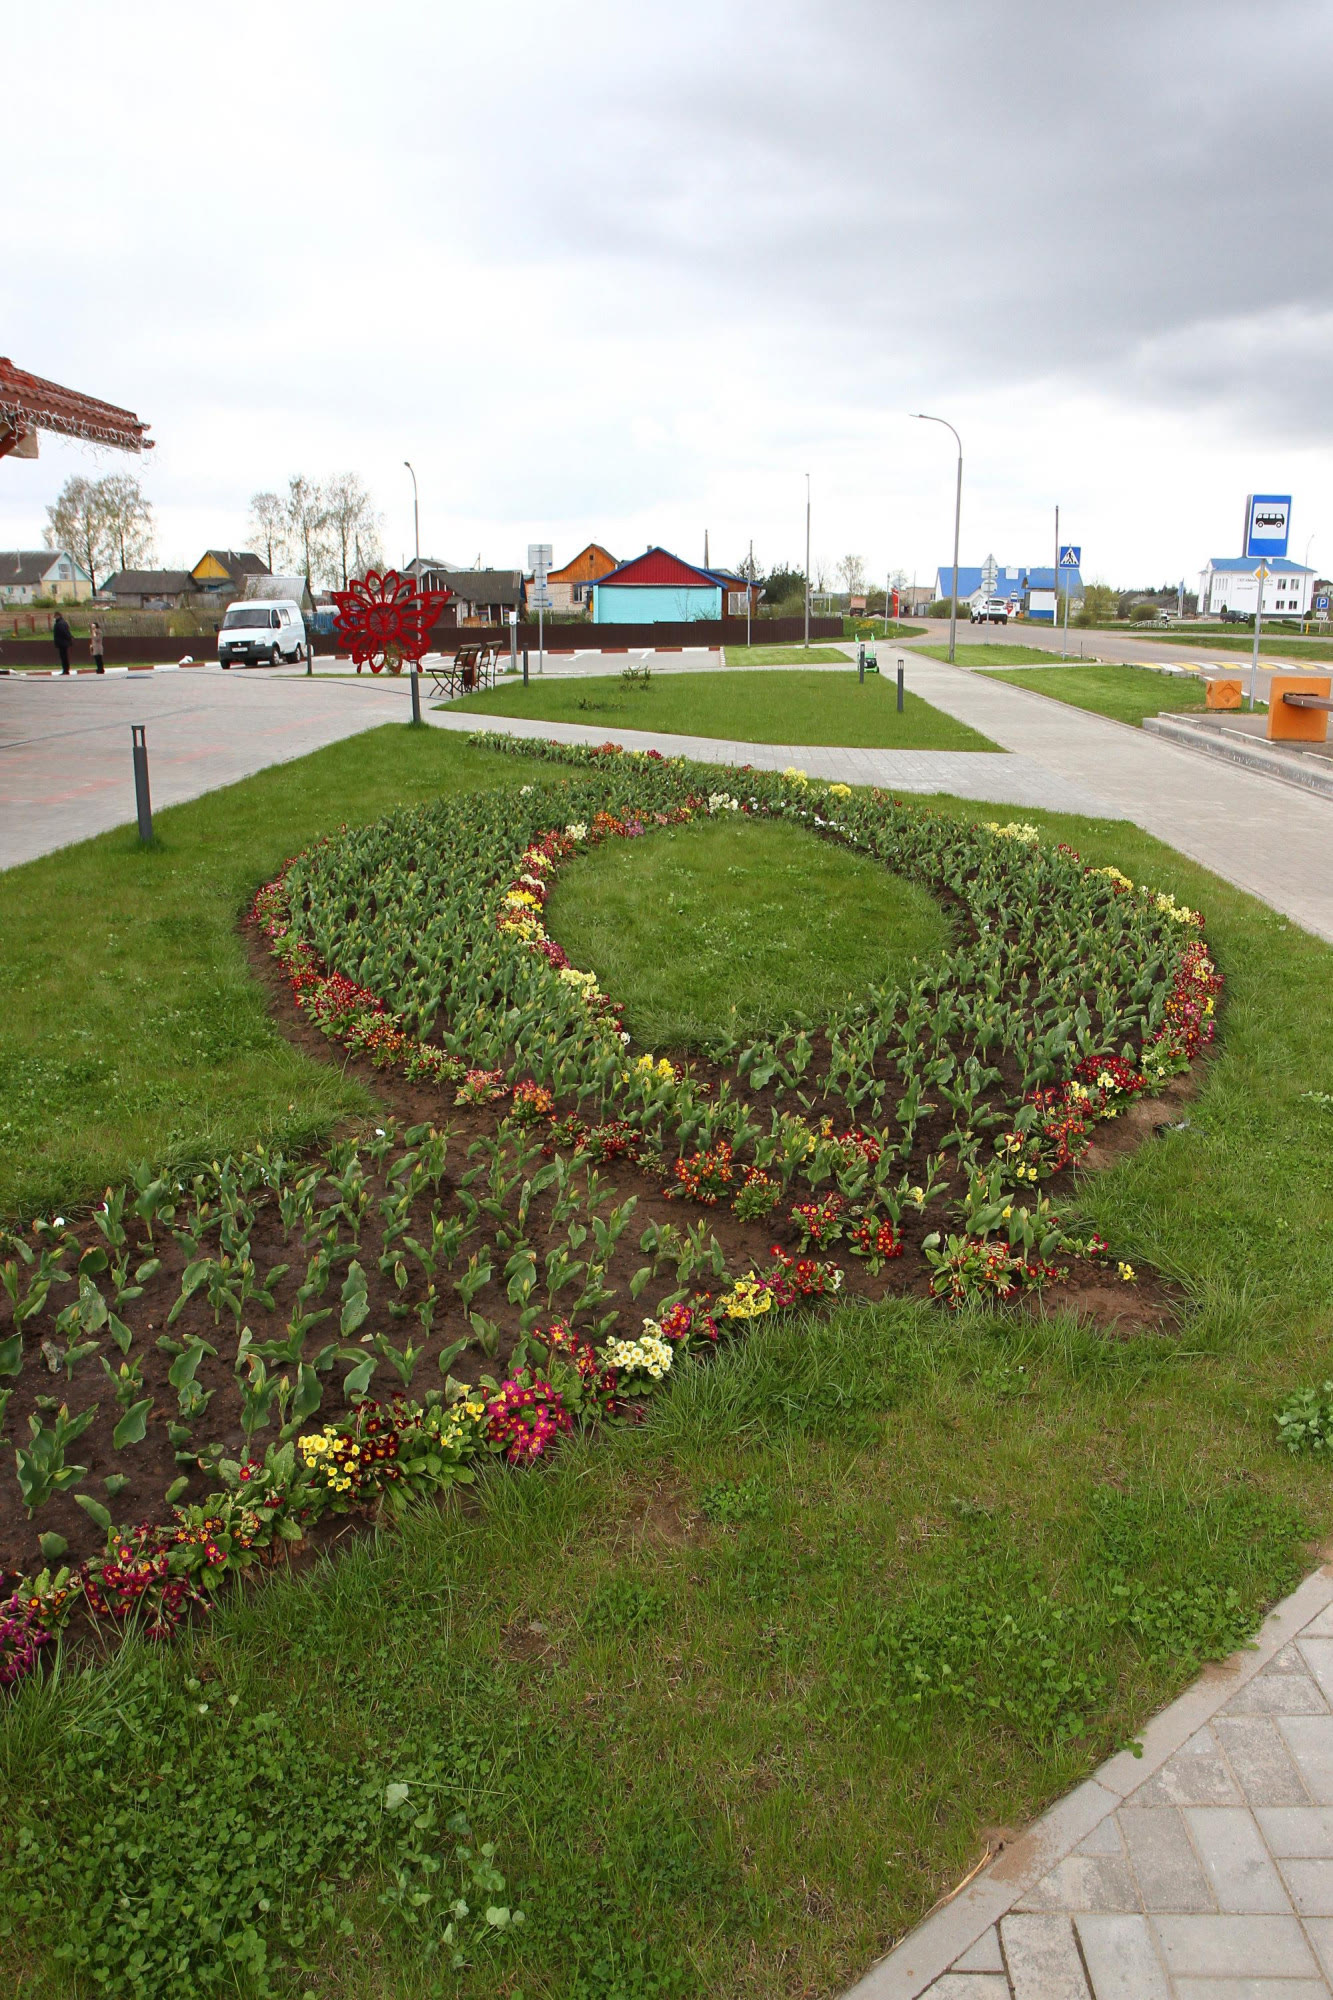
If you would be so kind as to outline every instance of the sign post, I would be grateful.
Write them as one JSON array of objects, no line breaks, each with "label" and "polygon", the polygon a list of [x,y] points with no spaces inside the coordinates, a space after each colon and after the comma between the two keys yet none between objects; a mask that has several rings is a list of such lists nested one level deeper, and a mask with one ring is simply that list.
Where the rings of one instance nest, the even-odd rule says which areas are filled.
[{"label": "sign post", "polygon": [[[1078,573],[1081,566],[1081,545],[1058,545],[1057,587],[1059,587],[1059,577],[1061,573],[1070,572]],[[1067,586],[1064,592],[1064,635],[1062,645],[1062,659],[1067,656],[1069,613],[1069,596]]]},{"label": "sign post", "polygon": [[543,619],[544,610],[551,604],[547,582],[552,556],[552,546],[548,544],[530,544],[527,551],[529,567],[533,575],[533,599],[538,611],[539,633],[539,673],[544,673],[544,642]]},{"label": "sign post", "polygon": [[1266,566],[1261,560],[1257,574],[1257,590],[1252,661],[1248,701],[1248,709],[1253,711],[1255,703],[1260,653],[1260,640],[1262,621],[1262,595],[1264,582],[1267,576]]}]

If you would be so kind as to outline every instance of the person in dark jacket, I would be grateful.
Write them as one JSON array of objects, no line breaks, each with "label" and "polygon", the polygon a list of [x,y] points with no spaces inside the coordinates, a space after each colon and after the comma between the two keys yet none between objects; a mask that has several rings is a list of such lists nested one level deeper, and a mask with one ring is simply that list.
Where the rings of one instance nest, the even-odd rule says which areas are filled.
[{"label": "person in dark jacket", "polygon": [[60,659],[62,675],[68,675],[70,671],[70,650],[72,642],[72,631],[63,613],[57,613],[52,630],[53,642]]}]

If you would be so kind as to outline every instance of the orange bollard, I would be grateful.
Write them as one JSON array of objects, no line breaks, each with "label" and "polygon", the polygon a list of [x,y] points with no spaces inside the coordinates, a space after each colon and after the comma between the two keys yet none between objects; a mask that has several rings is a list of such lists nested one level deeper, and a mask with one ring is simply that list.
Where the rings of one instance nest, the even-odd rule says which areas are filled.
[{"label": "orange bollard", "polygon": [[1327,702],[1330,696],[1330,676],[1301,675],[1274,675],[1270,683],[1267,737],[1270,741],[1325,742],[1328,736],[1329,709],[1288,705],[1282,697],[1287,693],[1317,697]]},{"label": "orange bollard", "polygon": [[1240,679],[1209,679],[1206,684],[1206,707],[1211,710],[1239,710],[1242,704],[1243,685]]}]

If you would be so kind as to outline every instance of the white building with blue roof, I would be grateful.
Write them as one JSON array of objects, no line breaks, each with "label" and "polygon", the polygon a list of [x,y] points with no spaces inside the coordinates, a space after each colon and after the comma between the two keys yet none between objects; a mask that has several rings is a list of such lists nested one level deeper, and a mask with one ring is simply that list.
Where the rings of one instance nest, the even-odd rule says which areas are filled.
[{"label": "white building with blue roof", "polygon": [[1212,558],[1200,575],[1199,610],[1202,615],[1221,615],[1224,611],[1254,617],[1259,597],[1259,571],[1264,570],[1262,615],[1308,616],[1316,571],[1284,557],[1243,556],[1231,558]]}]

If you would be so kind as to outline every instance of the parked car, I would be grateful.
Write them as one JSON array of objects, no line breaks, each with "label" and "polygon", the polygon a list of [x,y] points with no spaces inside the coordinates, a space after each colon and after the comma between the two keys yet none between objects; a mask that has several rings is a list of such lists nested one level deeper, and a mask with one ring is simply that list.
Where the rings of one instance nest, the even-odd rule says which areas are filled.
[{"label": "parked car", "polygon": [[974,623],[981,622],[992,622],[1007,625],[1010,615],[1010,609],[1007,600],[999,597],[989,597],[970,604],[970,621]]},{"label": "parked car", "polygon": [[298,661],[306,658],[308,642],[302,612],[296,601],[290,599],[252,600],[234,602],[226,611],[218,639],[219,662],[222,666],[277,665],[282,661]]},{"label": "parked car", "polygon": [[1245,622],[1245,615],[1239,611],[1223,607],[1220,613],[1221,622],[1225,624],[1240,624]]}]

